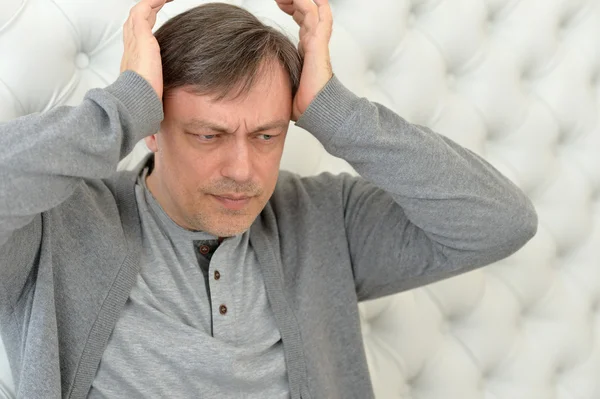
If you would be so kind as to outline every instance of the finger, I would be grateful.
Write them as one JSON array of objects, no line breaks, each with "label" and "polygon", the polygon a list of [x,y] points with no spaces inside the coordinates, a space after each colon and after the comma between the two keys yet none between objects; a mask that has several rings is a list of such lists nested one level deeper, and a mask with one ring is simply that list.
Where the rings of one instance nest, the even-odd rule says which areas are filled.
[{"label": "finger", "polygon": [[318,13],[320,22],[332,23],[333,20],[332,15],[331,8],[328,0],[314,0],[317,6]]},{"label": "finger", "polygon": [[151,18],[155,18],[159,10],[168,2],[173,0],[141,0],[137,5],[132,8],[131,13],[137,17],[145,19],[149,22],[152,22]]},{"label": "finger", "polygon": [[149,16],[147,19],[148,24],[150,28],[151,30],[155,24],[158,11],[159,10],[154,11],[153,9],[153,11]]},{"label": "finger", "polygon": [[295,22],[300,26],[302,26],[304,20],[304,16],[302,13],[295,11],[292,16]]},{"label": "finger", "polygon": [[161,0],[161,2],[162,4],[157,5],[159,6],[153,6],[152,8],[157,14],[167,2],[168,4],[174,0],[165,0],[167,1]]},{"label": "finger", "polygon": [[159,0],[143,0],[139,3],[147,3],[151,8],[155,8],[162,7],[165,3],[171,1]]},{"label": "finger", "polygon": [[[165,0],[144,0],[133,7],[130,13],[130,17],[132,26],[132,33],[137,37],[147,36],[152,34],[152,28],[156,20],[156,14],[164,4]],[[157,1],[162,3],[152,8],[152,5]]]},{"label": "finger", "polygon": [[319,21],[319,17],[317,13],[316,12],[314,13],[310,13],[303,16],[302,27],[304,27],[307,31],[311,32],[315,32],[318,26]]},{"label": "finger", "polygon": [[144,30],[148,30],[147,29],[148,24],[146,19],[151,11],[151,9],[147,2],[142,2],[133,7],[130,11],[130,15],[129,19],[131,27],[130,32],[133,37],[136,37],[144,34]]},{"label": "finger", "polygon": [[146,20],[152,11],[152,0],[143,0],[134,6],[130,11],[130,18],[135,26],[138,21]]},{"label": "finger", "polygon": [[318,12],[317,5],[312,1],[314,0],[293,0],[293,4],[296,10],[302,13],[303,14],[316,13]]},{"label": "finger", "polygon": [[328,0],[314,0],[316,4],[318,12],[318,20],[316,28],[314,30],[318,36],[322,37],[327,39],[322,43],[328,45],[332,33],[333,21],[331,9]]},{"label": "finger", "polygon": [[318,9],[317,5],[311,0],[293,0],[296,8],[295,12],[303,16],[302,21],[300,25],[305,27],[309,32],[315,32],[318,22],[319,22]]},{"label": "finger", "polygon": [[158,5],[154,6],[152,6],[152,11],[148,17],[147,19],[151,29],[154,27],[158,13],[166,3],[173,1],[174,0],[160,0]]},{"label": "finger", "polygon": [[283,11],[289,15],[293,15],[295,8],[293,4],[293,0],[276,0],[276,2],[279,8]]},{"label": "finger", "polygon": [[294,13],[295,9],[293,6],[287,6],[279,5],[279,8],[286,13],[286,14],[291,15]]}]

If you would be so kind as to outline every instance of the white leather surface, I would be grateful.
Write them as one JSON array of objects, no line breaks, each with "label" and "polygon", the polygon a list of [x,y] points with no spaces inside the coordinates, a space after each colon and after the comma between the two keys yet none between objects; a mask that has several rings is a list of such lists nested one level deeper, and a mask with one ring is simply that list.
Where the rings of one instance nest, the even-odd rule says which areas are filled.
[{"label": "white leather surface", "polygon": [[[436,284],[361,305],[367,354],[377,398],[431,399],[600,399],[600,135],[598,118],[600,87],[600,0],[331,0],[335,21],[331,48],[335,73],[354,92],[387,105],[412,122],[427,125],[486,157],[530,195],[540,215],[539,233],[522,251],[498,264]],[[0,0],[0,121],[63,104],[78,104],[88,88],[109,85],[118,75],[122,48],[120,28],[133,2],[129,0]],[[312,136],[294,127],[290,131],[282,167],[308,175],[324,170],[336,171],[351,170],[345,162],[329,156]],[[231,1],[275,22],[297,38],[295,24],[276,8],[272,0]],[[8,365],[0,347],[0,397],[14,391]],[[201,1],[175,0],[160,13],[159,23]],[[136,161],[144,149],[142,144],[121,167]]]}]

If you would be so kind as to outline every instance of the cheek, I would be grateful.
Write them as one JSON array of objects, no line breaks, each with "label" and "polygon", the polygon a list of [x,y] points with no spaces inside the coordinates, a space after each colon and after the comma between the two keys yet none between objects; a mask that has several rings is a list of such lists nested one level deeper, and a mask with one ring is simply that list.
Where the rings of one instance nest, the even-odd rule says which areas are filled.
[{"label": "cheek", "polygon": [[176,196],[175,201],[192,205],[201,200],[206,188],[206,182],[209,181],[207,176],[202,175],[204,169],[196,167],[195,162],[186,162],[183,156],[178,158],[173,159],[170,165],[167,178],[170,191]]},{"label": "cheek", "polygon": [[269,199],[273,192],[277,183],[278,178],[279,174],[279,163],[269,165],[268,169],[265,170],[261,178],[261,184],[264,191],[263,193],[265,202]]},{"label": "cheek", "polygon": [[214,157],[209,153],[203,153],[189,146],[183,146],[182,151],[174,152],[170,155],[170,162],[173,166],[171,172],[172,178],[177,181],[179,185],[190,193],[197,193],[203,191],[203,188],[210,186],[210,182],[215,179],[215,172]]}]

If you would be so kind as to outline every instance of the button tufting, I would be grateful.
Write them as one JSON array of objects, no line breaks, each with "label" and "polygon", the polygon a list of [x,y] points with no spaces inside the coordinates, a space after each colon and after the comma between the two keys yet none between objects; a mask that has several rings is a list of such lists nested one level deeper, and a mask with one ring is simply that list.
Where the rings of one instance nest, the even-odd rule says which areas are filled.
[{"label": "button tufting", "polygon": [[83,53],[78,53],[75,59],[75,65],[80,69],[84,69],[88,67],[90,62],[89,57],[87,54]]},{"label": "button tufting", "polygon": [[532,92],[533,85],[531,80],[527,79],[522,79],[521,82],[521,86],[524,93],[528,94]]},{"label": "button tufting", "polygon": [[375,84],[377,80],[377,74],[372,70],[368,70],[365,74],[365,80],[370,84]]},{"label": "button tufting", "polygon": [[[440,0],[377,0],[373,2],[331,0],[335,24],[331,56],[340,80],[371,100],[387,102],[403,119],[431,126],[437,132],[479,151],[534,196],[540,220],[538,235],[509,261],[436,285],[360,304],[362,331],[373,376],[374,390],[383,396],[409,398],[464,398],[469,391],[484,397],[507,391],[506,397],[525,396],[536,399],[563,394],[565,382],[584,399],[600,398],[594,390],[600,369],[588,360],[600,357],[598,334],[588,334],[600,320],[600,292],[596,286],[599,251],[595,239],[600,227],[600,174],[598,101],[600,90],[599,36],[595,0],[562,0],[555,2],[503,0],[444,1]],[[141,0],[97,2],[93,11],[72,1],[61,1],[58,8],[48,1],[0,0],[0,28],[0,49],[0,83],[0,121],[62,103],[77,104],[89,88],[111,83],[118,75],[122,41],[118,33],[129,9]],[[282,168],[307,175],[351,169],[325,151],[319,141],[292,131],[297,145],[283,157]],[[226,3],[247,7],[296,36],[297,30],[290,17],[259,0],[231,0]],[[215,323],[233,322],[227,299],[215,299],[210,310]],[[213,264],[205,282],[217,291],[230,279]],[[189,0],[161,12],[158,23],[206,0]],[[213,239],[195,243],[195,256],[209,258],[218,247]],[[7,382],[7,363],[0,341],[0,392]],[[133,159],[120,164],[122,169],[133,167],[146,151],[143,146],[133,151]],[[590,292],[574,293],[576,280],[589,284]],[[29,40],[27,35],[50,34],[47,41]],[[13,46],[20,38],[32,46]],[[429,299],[434,291],[442,308]],[[467,358],[476,358],[478,362],[461,364]],[[36,70],[36,65],[44,65],[43,74]]]},{"label": "button tufting", "polygon": [[457,79],[456,80],[456,75],[452,74],[453,73],[448,73],[446,77],[447,85],[450,88],[455,88]]}]

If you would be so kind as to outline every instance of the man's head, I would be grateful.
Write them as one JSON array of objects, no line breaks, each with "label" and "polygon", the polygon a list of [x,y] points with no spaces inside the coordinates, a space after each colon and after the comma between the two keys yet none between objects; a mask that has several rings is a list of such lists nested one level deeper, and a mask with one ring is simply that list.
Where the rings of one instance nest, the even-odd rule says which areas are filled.
[{"label": "man's head", "polygon": [[[272,194],[278,177],[279,167],[292,110],[292,100],[299,83],[302,61],[293,43],[278,31],[262,23],[250,13],[238,7],[219,3],[209,3],[180,14],[164,24],[155,34],[161,50],[164,86],[163,104],[165,116],[159,133],[146,138],[146,144],[155,154],[155,166],[147,181],[151,190],[167,213],[181,226],[191,230],[201,230],[220,236],[236,235],[246,230],[261,211]],[[250,197],[243,201],[228,200],[223,198]]]}]

